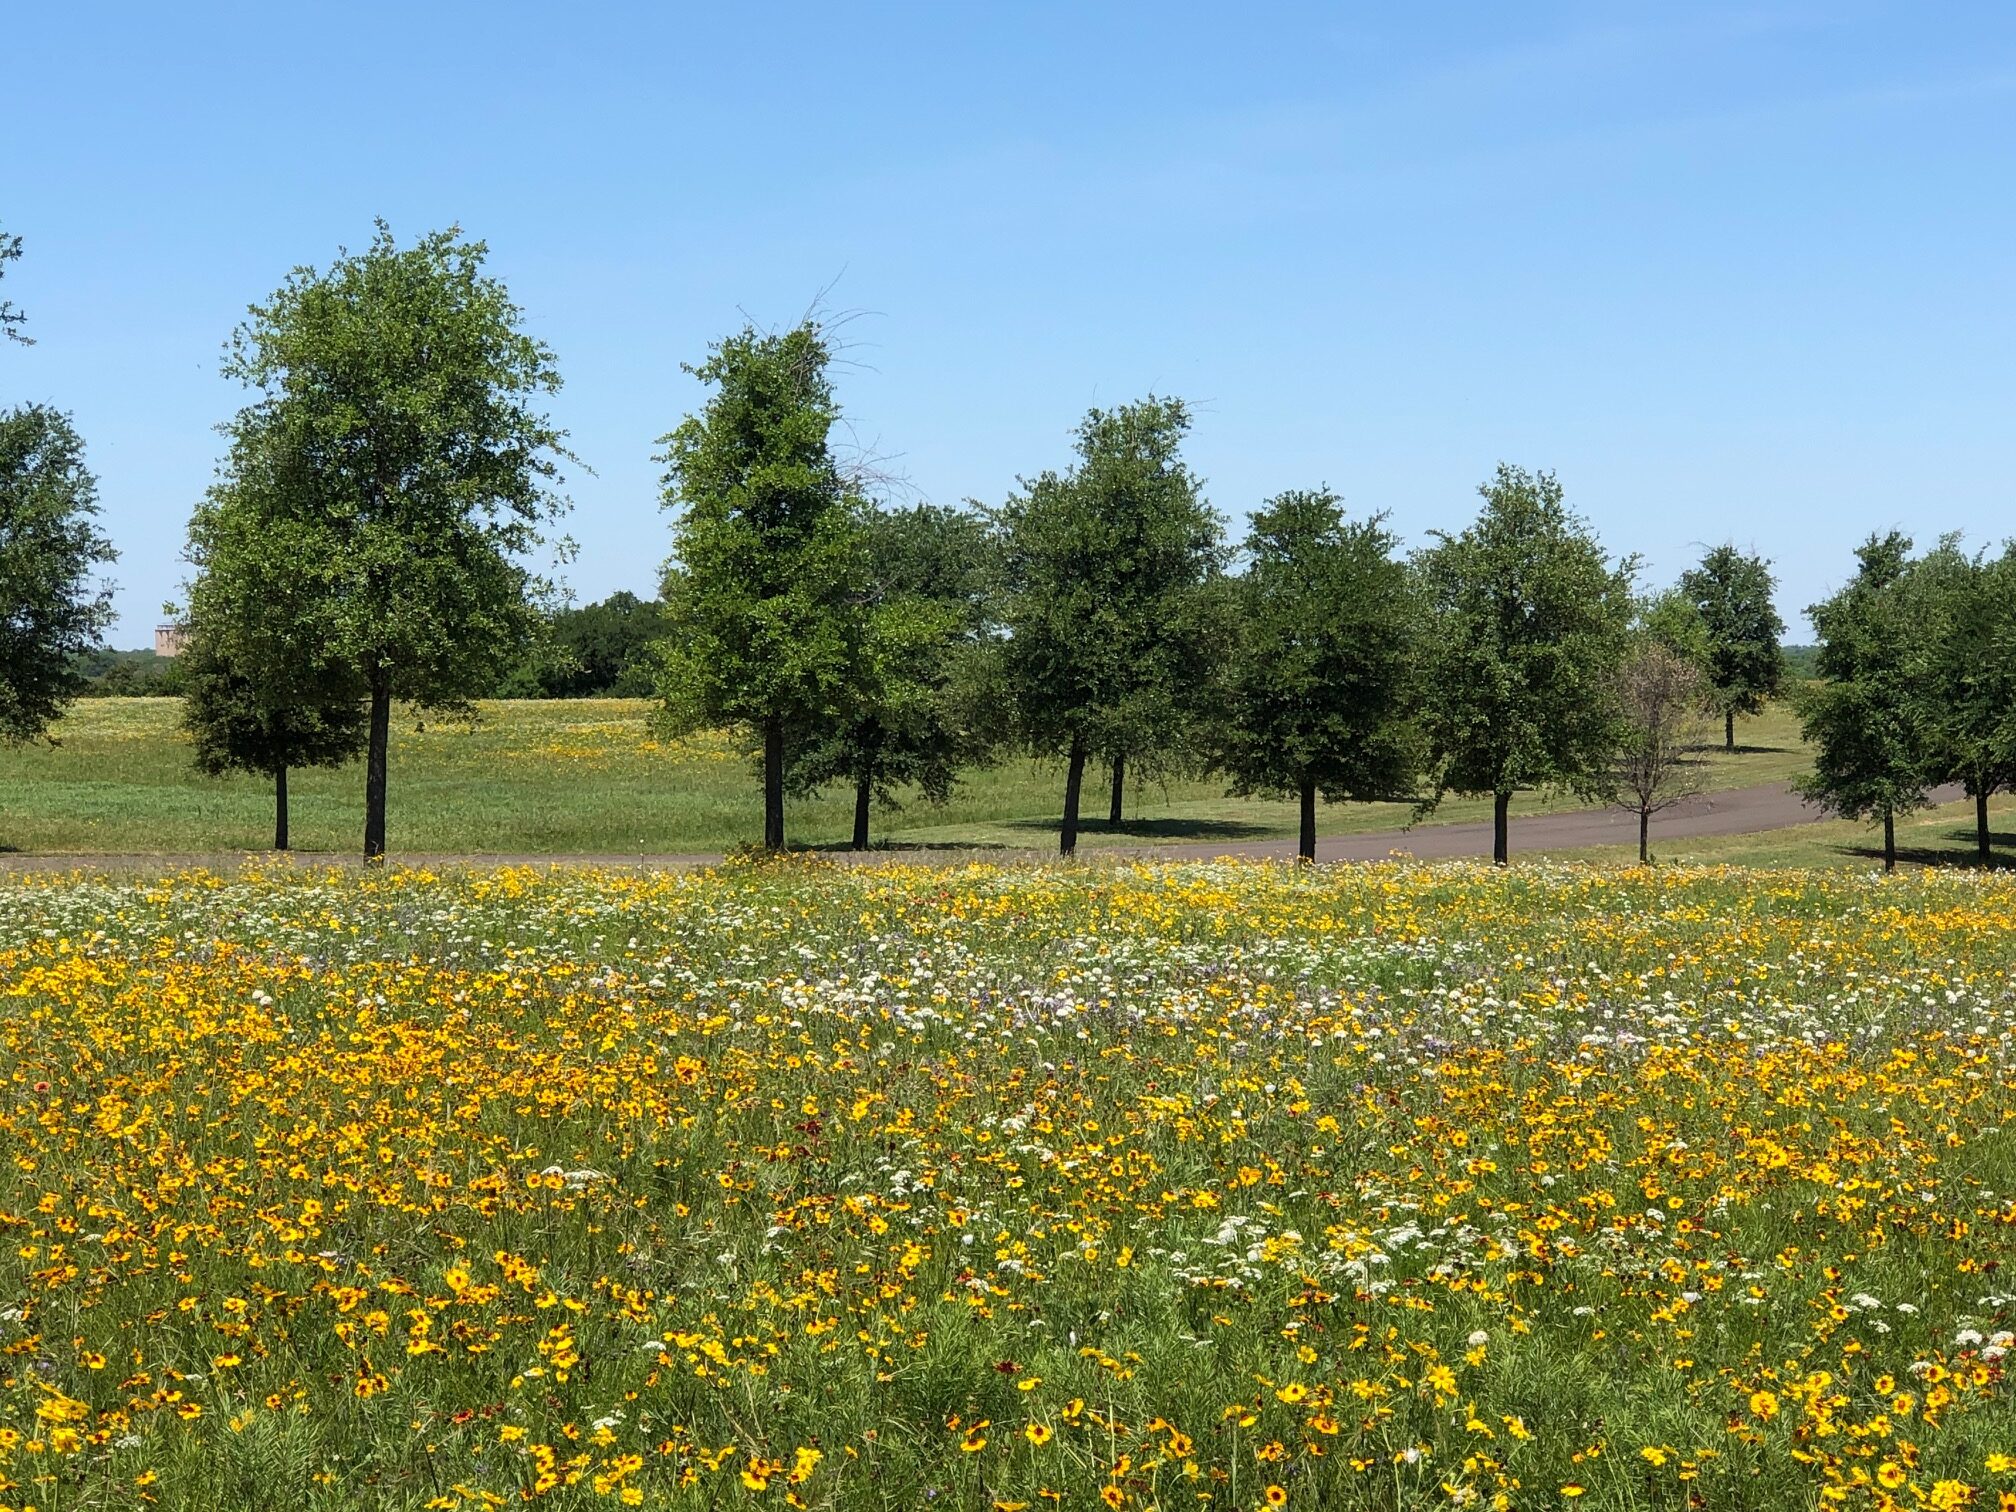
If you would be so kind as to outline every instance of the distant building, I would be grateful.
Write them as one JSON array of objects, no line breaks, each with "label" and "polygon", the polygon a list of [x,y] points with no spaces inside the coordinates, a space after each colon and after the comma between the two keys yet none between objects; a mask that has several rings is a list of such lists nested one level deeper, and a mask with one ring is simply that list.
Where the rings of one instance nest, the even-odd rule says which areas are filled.
[{"label": "distant building", "polygon": [[184,626],[172,624],[163,624],[156,627],[154,633],[154,652],[159,657],[172,658],[181,654],[186,646],[188,632]]}]

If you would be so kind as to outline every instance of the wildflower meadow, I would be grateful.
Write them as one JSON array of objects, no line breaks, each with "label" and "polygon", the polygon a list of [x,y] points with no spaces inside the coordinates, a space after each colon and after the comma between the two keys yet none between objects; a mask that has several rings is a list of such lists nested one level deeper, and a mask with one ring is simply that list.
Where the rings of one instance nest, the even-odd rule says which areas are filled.
[{"label": "wildflower meadow", "polygon": [[0,1505],[10,1508],[944,1507],[949,1508],[2016,1508],[2016,1413],[2005,1372],[2016,1326],[2016,884],[1991,874],[1265,865],[859,869],[789,862],[680,873],[331,871],[13,880],[0,885]]}]

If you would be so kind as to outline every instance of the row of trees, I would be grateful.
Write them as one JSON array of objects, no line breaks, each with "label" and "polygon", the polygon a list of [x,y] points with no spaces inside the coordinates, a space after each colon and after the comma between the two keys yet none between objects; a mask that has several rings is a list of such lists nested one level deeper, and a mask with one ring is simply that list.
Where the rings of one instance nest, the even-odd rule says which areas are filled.
[{"label": "row of trees", "polygon": [[[647,698],[654,692],[655,644],[661,634],[662,607],[657,600],[619,589],[603,600],[556,608],[542,627],[541,638],[482,695],[500,699]],[[188,691],[186,658],[176,655],[159,655],[151,649],[115,650],[100,644],[73,659],[81,698],[181,697]]]},{"label": "row of trees", "polygon": [[601,601],[557,609],[550,617],[543,637],[517,666],[507,671],[492,693],[499,698],[641,698],[651,696],[654,684],[654,646],[661,633],[662,605],[620,589]]},{"label": "row of trees", "polygon": [[[1619,802],[1648,820],[1693,786],[1703,710],[1722,717],[1724,742],[1780,688],[1784,664],[1768,563],[1721,546],[1655,600],[1635,595],[1636,561],[1609,558],[1549,475],[1500,466],[1471,525],[1406,558],[1381,517],[1351,519],[1328,489],[1293,490],[1266,502],[1235,546],[1181,455],[1191,418],[1180,400],[1157,398],[1087,414],[1069,467],[1029,477],[998,507],[882,506],[839,446],[829,331],[814,319],[782,333],[744,329],[691,370],[710,394],[664,441],[665,504],[676,513],[662,609],[636,602],[594,633],[631,662],[644,635],[666,727],[739,727],[763,777],[765,845],[783,846],[786,796],[843,783],[854,791],[859,846],[876,803],[946,796],[963,770],[1017,749],[1056,757],[1062,770],[1061,850],[1074,850],[1088,771],[1106,773],[1116,823],[1130,782],[1216,770],[1236,792],[1298,799],[1303,854],[1313,854],[1317,800],[1409,799],[1424,811],[1450,791],[1491,796],[1501,862],[1513,795],[1543,787]],[[227,428],[228,454],[191,523],[187,721],[205,769],[268,772],[276,786],[276,842],[285,845],[287,771],[366,757],[365,854],[385,849],[390,705],[456,710],[529,665],[552,622],[551,588],[528,565],[561,510],[565,438],[539,407],[560,379],[474,243],[449,230],[401,248],[382,223],[367,250],[294,275],[234,333],[224,368],[254,393]],[[1978,671],[1984,646],[2007,681],[2010,569],[1947,544],[1914,563],[1896,542],[1871,544],[1856,582],[1816,611],[1826,684],[1803,709],[1822,756],[1810,790],[1845,813],[1894,816],[1951,774],[1986,792],[2006,781],[2003,686]],[[107,557],[74,433],[41,416],[0,433],[0,562],[11,640],[0,717],[17,739],[42,731],[70,689],[63,676],[108,612],[87,578]]]},{"label": "row of trees", "polygon": [[[1609,564],[1550,478],[1501,468],[1477,526],[1404,564],[1381,521],[1348,522],[1327,490],[1282,495],[1256,517],[1243,576],[1181,450],[1191,420],[1181,402],[1159,398],[1086,416],[1070,469],[1039,473],[996,510],[877,509],[832,441],[839,418],[828,333],[811,320],[784,333],[738,332],[691,371],[713,392],[665,441],[666,503],[677,512],[656,660],[665,725],[744,729],[764,781],[764,845],[782,847],[786,796],[844,782],[855,791],[855,844],[866,845],[872,806],[912,788],[942,800],[962,770],[1014,747],[1058,756],[1065,770],[1060,850],[1074,851],[1087,765],[1105,766],[1117,822],[1129,777],[1219,769],[1240,793],[1285,793],[1301,800],[1304,852],[1313,853],[1316,799],[1417,798],[1425,808],[1450,789],[1494,795],[1501,860],[1512,793],[1538,785],[1611,792],[1612,762],[1629,739],[1615,681],[1633,633],[1632,563]],[[483,248],[443,232],[402,250],[383,226],[365,253],[295,275],[235,333],[225,369],[258,393],[234,420],[221,478],[192,521],[188,722],[203,767],[268,771],[276,784],[276,843],[284,843],[286,771],[366,755],[365,854],[384,850],[389,712],[393,699],[453,710],[487,687],[537,633],[546,586],[521,565],[562,504],[554,490],[565,440],[535,405],[558,385],[550,353],[525,335],[504,289],[481,271]],[[1713,651],[1723,643],[1699,613],[1689,623]]]},{"label": "row of trees", "polygon": [[1768,566],[1731,548],[1717,548],[1669,594],[1647,605],[1634,596],[1635,561],[1611,562],[1550,475],[1500,466],[1475,524],[1405,561],[1381,517],[1352,521],[1328,489],[1290,491],[1266,502],[1235,551],[1180,453],[1190,418],[1181,401],[1158,398],[1089,414],[1077,430],[1074,465],[1027,479],[999,508],[878,510],[853,487],[830,442],[838,417],[825,334],[812,322],[778,335],[746,330],[719,344],[694,372],[714,393],[667,441],[666,504],[677,510],[660,687],[669,726],[745,729],[764,777],[765,846],[783,846],[786,796],[843,781],[856,791],[855,844],[866,844],[871,803],[911,784],[937,797],[960,769],[1012,748],[1056,757],[1064,770],[1059,850],[1075,850],[1088,767],[1110,774],[1110,820],[1120,822],[1127,782],[1174,772],[1221,771],[1235,792],[1298,799],[1302,855],[1314,856],[1317,800],[1409,800],[1425,811],[1450,790],[1493,797],[1495,857],[1507,859],[1509,806],[1517,791],[1549,787],[1628,802],[1646,825],[1690,786],[1689,717],[1705,705],[1725,715],[1725,734],[1779,690],[1782,662]]},{"label": "row of trees", "polygon": [[2016,542],[1997,555],[1967,553],[1953,536],[1914,559],[1909,537],[1893,532],[1873,537],[1858,550],[1858,572],[1846,586],[1810,611],[1820,637],[1819,678],[1800,699],[1801,722],[1816,752],[1814,774],[1803,784],[1809,796],[1845,816],[1882,823],[1886,870],[1896,866],[1895,819],[1929,804],[1933,786],[1958,782],[1975,801],[1976,847],[1984,865],[1992,858],[1988,798],[2016,787]]}]

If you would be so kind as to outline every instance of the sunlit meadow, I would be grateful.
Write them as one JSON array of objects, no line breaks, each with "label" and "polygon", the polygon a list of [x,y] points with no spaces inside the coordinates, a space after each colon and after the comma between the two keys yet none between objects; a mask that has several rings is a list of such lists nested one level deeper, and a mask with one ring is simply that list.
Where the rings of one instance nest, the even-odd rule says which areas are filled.
[{"label": "sunlit meadow", "polygon": [[[484,701],[468,721],[401,707],[392,722],[390,839],[396,854],[614,856],[725,851],[761,836],[761,790],[738,737],[718,731],[665,741],[651,732],[651,705],[641,699]],[[0,747],[0,854],[142,852],[204,858],[267,846],[273,827],[271,781],[255,776],[206,777],[195,770],[177,698],[80,699],[52,730],[53,743]],[[871,831],[876,841],[939,847],[1054,848],[1065,773],[1060,762],[1018,756],[967,773],[942,807],[907,793],[901,809],[877,802]],[[1229,797],[1222,776],[1134,781],[1124,825],[1106,824],[1102,773],[1093,772],[1101,797],[1080,841],[1089,847],[1144,842],[1232,842],[1294,838],[1298,816],[1293,802]],[[1782,781],[1811,765],[1792,711],[1781,703],[1739,727],[1743,750],[1699,752],[1701,781],[1713,791]],[[363,771],[356,762],[340,770],[299,770],[290,775],[293,841],[298,850],[354,852],[361,833]],[[840,845],[852,834],[853,791],[842,783],[788,804],[787,831],[793,844]],[[1322,834],[1396,830],[1413,816],[1404,802],[1324,804],[1318,814]],[[1451,795],[1433,816],[1436,822],[1488,819],[1491,801]],[[1521,793],[1515,811],[1522,815],[1580,807],[1574,794]],[[1849,844],[1866,844],[1867,830],[1858,828]]]},{"label": "sunlit meadow", "polygon": [[1989,876],[1392,867],[1292,870],[1261,865],[861,871],[806,863],[670,875],[520,871],[12,881],[0,887],[0,1504],[10,1508],[948,1507],[2016,1508],[2016,1417],[2005,1372],[2016,1321],[2016,884]]}]

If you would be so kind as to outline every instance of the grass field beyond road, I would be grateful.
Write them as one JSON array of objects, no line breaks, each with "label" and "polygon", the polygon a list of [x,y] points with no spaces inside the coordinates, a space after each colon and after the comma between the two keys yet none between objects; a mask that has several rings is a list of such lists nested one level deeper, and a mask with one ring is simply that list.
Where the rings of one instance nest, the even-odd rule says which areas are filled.
[{"label": "grass field beyond road", "polygon": [[[399,714],[391,758],[390,845],[393,853],[608,854],[718,852],[761,837],[760,794],[750,766],[727,736],[711,735],[663,745],[649,737],[647,704],[639,700],[485,703],[475,724]],[[205,778],[192,770],[175,699],[81,700],[55,731],[59,745],[0,749],[0,847],[28,852],[203,853],[264,848],[272,831],[270,786],[253,777]],[[1019,758],[970,775],[943,809],[919,802],[876,816],[875,839],[928,846],[1046,848],[1054,845],[1063,781],[1062,765]],[[1222,780],[1134,785],[1126,823],[1116,833],[1095,819],[1081,839],[1088,847],[1155,840],[1212,842],[1293,837],[1293,804],[1228,798]],[[350,851],[361,843],[362,767],[298,772],[290,780],[296,849]],[[1741,753],[1702,752],[1709,786],[1727,788],[1784,780],[1809,764],[1789,711],[1776,707],[1740,728]],[[788,810],[793,844],[843,844],[851,829],[852,794],[836,789]],[[1326,835],[1396,829],[1411,817],[1406,804],[1324,806],[1320,827]],[[1488,803],[1450,798],[1434,816],[1440,822],[1488,818]],[[1515,815],[1581,806],[1573,798],[1520,794]],[[1088,778],[1087,811],[1105,814],[1103,772]]]},{"label": "grass field beyond road", "polygon": [[800,861],[684,873],[306,871],[124,883],[0,881],[0,1223],[0,1498],[54,1512],[151,1504],[170,1512],[501,1507],[1150,1508],[1996,1509],[2016,1487],[2011,1235],[2016,1232],[2016,882],[1993,874],[1373,866],[853,869]]},{"label": "grass field beyond road", "polygon": [[[1828,820],[1747,834],[1655,840],[1652,858],[1660,864],[1811,868],[1836,866],[1879,867],[1882,863],[1881,831],[1877,826],[1852,821]],[[1975,802],[1971,799],[1935,806],[1898,819],[1896,827],[1899,865],[1978,866]],[[1998,795],[1989,804],[1993,866],[2000,868],[2016,867],[2016,795]],[[1621,864],[1636,861],[1635,850],[1622,846],[1589,848],[1559,854],[1584,861]]]}]

